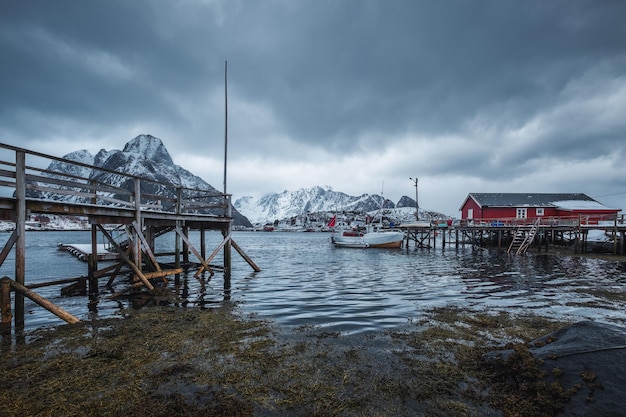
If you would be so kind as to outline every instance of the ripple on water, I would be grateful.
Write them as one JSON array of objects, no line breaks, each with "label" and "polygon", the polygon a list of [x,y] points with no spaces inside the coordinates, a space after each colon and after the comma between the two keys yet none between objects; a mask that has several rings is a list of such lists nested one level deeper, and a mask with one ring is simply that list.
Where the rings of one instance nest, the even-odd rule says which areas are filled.
[{"label": "ripple on water", "polygon": [[[582,287],[594,288],[603,287],[621,290],[626,282],[626,268],[623,263],[596,259],[529,255],[520,257],[467,247],[426,250],[419,249],[399,250],[356,249],[334,248],[330,243],[330,235],[322,233],[267,233],[235,232],[234,239],[263,270],[256,273],[234,252],[230,301],[236,302],[244,312],[275,321],[278,325],[287,327],[318,326],[334,331],[353,333],[391,328],[421,317],[427,309],[451,305],[479,308],[502,308],[602,320],[626,319],[626,312],[609,302],[598,303],[596,299],[579,292]],[[89,243],[89,232],[39,232],[27,236],[27,275],[32,282],[86,274],[86,264],[55,248],[58,243]],[[222,275],[195,279],[192,272],[182,275],[177,295],[184,300],[181,305],[207,307],[221,303],[225,300]],[[87,311],[87,297],[60,297],[58,286],[36,290],[80,318],[114,315],[129,304],[124,300],[107,300],[102,297],[95,311]],[[27,300],[27,327],[58,324],[60,320]],[[166,236],[157,239],[157,251],[172,250],[174,241]],[[13,276],[14,265],[10,255],[0,269],[0,275]],[[219,233],[208,233],[207,249],[222,241]],[[192,232],[190,238],[194,244],[199,244],[199,235]],[[118,279],[114,283],[117,291],[127,285]],[[590,307],[588,302],[595,302],[598,306]]]}]

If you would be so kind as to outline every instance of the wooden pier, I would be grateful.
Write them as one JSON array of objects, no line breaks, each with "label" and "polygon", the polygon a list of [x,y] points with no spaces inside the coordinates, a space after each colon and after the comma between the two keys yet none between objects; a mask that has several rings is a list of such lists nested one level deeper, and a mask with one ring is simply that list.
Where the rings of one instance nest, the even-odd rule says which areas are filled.
[{"label": "wooden pier", "polygon": [[[15,271],[13,277],[4,277],[0,288],[1,322],[4,329],[10,328],[13,317],[16,327],[24,327],[24,297],[28,297],[68,322],[76,322],[77,318],[70,318],[33,293],[25,275],[26,256],[25,252],[26,226],[28,217],[31,213],[82,217],[88,219],[91,229],[91,248],[74,248],[79,255],[87,258],[87,280],[89,297],[92,303],[97,302],[101,278],[108,278],[107,286],[118,276],[131,276],[126,292],[140,287],[150,291],[154,290],[153,280],[160,280],[166,283],[169,276],[181,274],[184,268],[197,268],[196,277],[205,272],[213,276],[215,268],[223,270],[225,291],[230,291],[231,269],[231,247],[235,249],[255,271],[261,270],[232,238],[232,207],[230,195],[212,191],[192,189],[104,169],[0,143],[0,220],[15,222],[15,229],[0,252],[0,266],[11,251],[15,251]],[[170,232],[175,240],[175,266],[167,269],[161,267],[154,250],[155,238]],[[98,242],[98,234],[104,236],[119,262],[111,267],[98,269],[98,261],[104,258],[95,255],[103,252]],[[205,241],[205,231],[220,231],[223,239],[208,257]],[[72,168],[63,172],[80,172],[86,169],[92,172],[89,178],[48,170],[40,166],[50,166],[51,161]],[[200,248],[195,248],[188,238],[190,230],[200,230]],[[222,252],[224,262],[216,267],[211,263]],[[68,279],[42,284],[47,285],[66,284]],[[118,186],[106,181],[111,175],[115,176]],[[14,310],[11,309],[11,293],[14,293]],[[111,228],[125,232],[118,235],[112,233]],[[196,262],[190,262],[189,254],[196,256]]]},{"label": "wooden pier", "polygon": [[588,239],[590,231],[597,230],[604,232],[611,242],[611,251],[613,255],[626,255],[626,221],[622,215],[585,216],[578,215],[569,217],[546,217],[519,219],[515,218],[458,220],[454,222],[441,221],[423,222],[411,224],[403,224],[398,227],[405,232],[405,246],[408,250],[411,243],[417,248],[430,248],[451,246],[472,245],[495,248],[515,254],[524,254],[527,250],[546,251],[552,246],[572,246],[572,253],[586,253],[591,245]]}]

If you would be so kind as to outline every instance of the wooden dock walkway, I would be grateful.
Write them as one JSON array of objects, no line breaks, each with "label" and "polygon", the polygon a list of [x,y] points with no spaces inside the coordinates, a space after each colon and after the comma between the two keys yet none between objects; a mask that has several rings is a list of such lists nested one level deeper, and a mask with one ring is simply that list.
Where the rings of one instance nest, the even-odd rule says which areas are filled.
[{"label": "wooden dock walkway", "polygon": [[[588,237],[592,230],[603,231],[611,243],[613,255],[626,255],[626,221],[623,215],[609,215],[592,217],[576,215],[569,217],[548,217],[520,219],[516,218],[458,220],[454,222],[424,222],[409,224],[402,224],[398,227],[405,232],[405,245],[407,249],[411,243],[417,248],[430,248],[452,246],[457,247],[468,244],[496,248],[511,253],[522,254],[531,249],[547,251],[550,245],[573,246],[573,253],[585,253],[591,244]],[[516,236],[524,236],[523,240],[516,240]]]},{"label": "wooden dock walkway", "polygon": [[90,255],[91,257],[95,253],[96,261],[103,261],[118,260],[121,258],[119,253],[109,250],[106,244],[97,244],[96,252],[93,252],[94,249],[92,245],[88,244],[70,244],[60,243],[58,246],[59,250],[65,251],[73,255],[77,258],[88,263]]},{"label": "wooden dock walkway", "polygon": [[[153,280],[167,281],[168,276],[180,274],[183,270],[180,265],[197,265],[196,277],[203,273],[215,274],[210,262],[223,253],[224,290],[230,290],[231,270],[231,247],[235,249],[255,271],[261,270],[232,238],[232,212],[231,195],[213,191],[193,189],[117,172],[0,143],[0,220],[15,222],[15,229],[0,252],[1,266],[10,252],[15,251],[15,275],[3,280],[0,296],[2,327],[10,327],[13,316],[16,327],[24,327],[24,296],[28,297],[68,322],[75,322],[32,296],[25,274],[26,255],[25,250],[26,224],[30,214],[85,217],[91,226],[91,243],[88,247],[73,245],[66,247],[87,259],[88,290],[91,303],[97,303],[99,291],[99,278],[107,277],[109,286],[117,276],[128,274],[131,278],[127,290],[144,287],[149,291],[154,290]],[[161,268],[154,250],[155,237],[171,232],[175,241],[175,267],[168,269]],[[98,241],[99,235],[104,237],[119,261],[115,266],[98,269],[98,261],[104,259],[104,252]],[[205,231],[220,231],[224,239],[208,256],[205,241]],[[83,172],[87,169],[91,174],[89,178],[41,168],[53,162],[70,167],[63,172]],[[200,248],[195,248],[188,239],[189,230],[200,230]],[[124,239],[112,235],[111,227],[124,228]],[[14,309],[11,309],[11,291],[15,294]],[[197,258],[195,264],[189,261],[189,253]],[[67,279],[46,284],[66,283]],[[105,179],[116,178],[116,185]]]}]

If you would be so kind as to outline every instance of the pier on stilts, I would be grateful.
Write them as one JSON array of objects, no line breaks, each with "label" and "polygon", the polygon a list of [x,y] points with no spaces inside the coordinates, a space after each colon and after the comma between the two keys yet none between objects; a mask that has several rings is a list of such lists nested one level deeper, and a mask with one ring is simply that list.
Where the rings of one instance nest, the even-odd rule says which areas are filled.
[{"label": "pier on stilts", "polygon": [[626,222],[623,215],[574,215],[567,217],[508,218],[498,219],[467,219],[454,221],[443,221],[421,222],[410,224],[403,224],[398,227],[405,232],[405,248],[408,249],[412,243],[414,248],[430,249],[439,246],[443,248],[452,246],[457,247],[467,245],[493,248],[513,254],[522,255],[531,250],[547,252],[550,247],[570,247],[573,254],[587,253],[591,244],[588,238],[591,230],[600,230],[609,238],[611,247],[607,248],[614,255],[626,255]]},{"label": "pier on stilts", "polygon": [[[154,291],[156,281],[165,286],[171,276],[177,277],[185,269],[196,268],[195,277],[203,273],[213,276],[218,269],[223,273],[225,294],[231,290],[231,248],[235,249],[255,272],[261,270],[233,239],[232,232],[233,221],[231,195],[214,191],[192,189],[113,171],[0,143],[0,220],[15,222],[15,228],[0,253],[1,266],[10,252],[15,251],[15,270],[13,276],[0,279],[0,308],[2,329],[10,329],[12,322],[21,329],[24,325],[24,297],[28,298],[69,323],[76,323],[78,319],[37,295],[35,289],[45,285],[73,284],[87,286],[91,306],[97,303],[103,278],[109,287],[117,277],[131,277],[126,287],[109,297],[136,290]],[[68,246],[86,260],[87,278],[72,278],[31,285],[25,272],[26,258],[25,248],[27,219],[30,213],[87,218],[91,231],[91,248]],[[175,265],[161,265],[155,250],[155,238],[169,233],[175,241]],[[104,236],[116,263],[104,268],[99,268],[102,250],[97,237]],[[205,237],[206,231],[219,231],[222,236],[221,243],[207,256]],[[200,247],[196,248],[189,239],[189,230],[200,231]],[[50,165],[51,161],[70,167],[60,172],[37,167]],[[93,172],[88,179],[64,172]],[[221,264],[213,264],[221,252],[223,256]],[[106,181],[112,174],[116,179],[116,185]],[[191,253],[196,259],[194,263],[188,259]]]}]

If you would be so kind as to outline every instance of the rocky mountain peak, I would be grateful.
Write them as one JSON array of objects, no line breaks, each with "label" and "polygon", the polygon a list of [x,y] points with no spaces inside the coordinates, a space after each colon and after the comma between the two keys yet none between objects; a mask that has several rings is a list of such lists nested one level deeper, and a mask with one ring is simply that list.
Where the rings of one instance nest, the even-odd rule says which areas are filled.
[{"label": "rocky mountain peak", "polygon": [[148,134],[140,134],[126,144],[122,152],[130,157],[133,156],[139,159],[143,159],[162,162],[160,163],[173,164],[173,161],[167,150],[160,139]]}]

